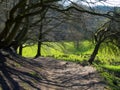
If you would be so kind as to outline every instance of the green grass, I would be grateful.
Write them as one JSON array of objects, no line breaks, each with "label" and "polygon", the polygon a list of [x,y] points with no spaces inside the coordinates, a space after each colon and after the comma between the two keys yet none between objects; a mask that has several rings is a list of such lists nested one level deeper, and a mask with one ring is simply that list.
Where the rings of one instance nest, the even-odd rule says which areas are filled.
[{"label": "green grass", "polygon": [[42,78],[38,73],[34,71],[30,71],[29,74],[31,74],[33,76],[41,79]]},{"label": "green grass", "polygon": [[[48,56],[59,55],[63,54],[62,47],[60,43],[54,43],[56,42],[52,43],[54,42],[48,43],[50,42],[45,42],[42,46],[42,52],[41,50],[42,56]],[[23,48],[23,56],[26,57],[34,57],[36,55],[37,49],[37,45],[32,45],[34,46],[31,46]]]},{"label": "green grass", "polygon": [[[88,60],[88,57],[89,59],[91,52],[92,54],[93,48],[94,46],[92,42],[88,41],[83,41],[79,43],[81,44],[80,45],[79,48],[75,48],[74,43],[75,42],[44,42],[42,46],[42,51],[41,49],[42,56],[47,57],[53,57],[58,59],[67,60],[71,61],[80,62],[84,60]],[[23,56],[26,57],[34,57],[36,55],[37,49],[37,45],[32,45],[34,46],[31,46],[23,48]]]},{"label": "green grass", "polygon": [[102,65],[102,67],[110,71],[113,71],[117,73],[120,73],[120,66],[108,65]]},{"label": "green grass", "polygon": [[[84,41],[79,42],[80,46],[79,44],[79,48],[75,48],[74,43],[75,42],[44,42],[42,46],[42,51],[41,49],[42,56],[50,56],[54,57],[58,59],[61,59],[73,61],[77,61],[88,60],[94,48],[94,44],[91,42],[86,40]],[[98,62],[104,64],[112,64],[110,63],[114,64],[112,63],[117,64],[119,61],[120,63],[119,59],[120,61],[120,54],[118,55],[115,54],[116,52],[119,53],[119,51],[116,47],[112,47],[114,46],[111,47],[115,49],[111,49],[107,46],[106,48],[106,45],[102,44],[102,45],[97,55],[96,59],[96,63]],[[37,45],[32,45],[34,46],[25,47],[23,50],[23,56],[26,57],[34,57],[36,55],[37,49]]]},{"label": "green grass", "polygon": [[[42,56],[50,56],[54,57],[58,59],[61,59],[73,61],[77,61],[88,60],[94,48],[94,44],[91,42],[86,40],[84,41],[79,42],[79,48],[75,48],[74,44],[76,43],[72,42],[44,42],[42,46],[42,51],[41,49]],[[116,63],[117,65],[119,61],[120,63],[120,54],[117,53],[120,53],[120,52],[116,47],[111,45],[110,43],[109,47],[110,46],[109,48],[108,45],[103,44],[102,44],[100,49],[97,55],[96,60],[95,62],[97,63],[98,62],[104,64],[111,64],[111,63],[116,65]],[[32,45],[34,46],[25,47],[23,50],[23,56],[26,57],[34,57],[36,55],[37,49],[37,45]],[[111,49],[110,47],[114,48],[115,49]]]},{"label": "green grass", "polygon": [[101,73],[102,77],[104,77],[104,79],[109,86],[112,90],[120,90],[120,74],[119,76],[120,72],[120,66],[118,66],[103,64],[105,65],[98,65],[96,66],[99,72]]},{"label": "green grass", "polygon": [[23,52],[22,53],[24,57],[34,57],[36,55],[37,49],[37,45],[32,45],[34,46],[31,46],[23,48]]}]

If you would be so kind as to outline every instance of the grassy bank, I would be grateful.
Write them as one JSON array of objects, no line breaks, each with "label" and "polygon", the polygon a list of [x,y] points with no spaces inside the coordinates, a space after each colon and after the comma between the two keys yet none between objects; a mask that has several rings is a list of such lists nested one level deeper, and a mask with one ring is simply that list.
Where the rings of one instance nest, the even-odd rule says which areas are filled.
[{"label": "grassy bank", "polygon": [[105,64],[103,65],[95,65],[100,73],[101,75],[104,79],[111,89],[112,90],[120,90],[120,66],[116,65],[117,66],[113,65],[109,65]]}]

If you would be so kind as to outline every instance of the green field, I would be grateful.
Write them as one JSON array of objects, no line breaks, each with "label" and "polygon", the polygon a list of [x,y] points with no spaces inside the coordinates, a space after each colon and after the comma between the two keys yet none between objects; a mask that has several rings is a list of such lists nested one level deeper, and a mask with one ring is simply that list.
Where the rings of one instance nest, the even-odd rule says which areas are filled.
[{"label": "green field", "polygon": [[[74,42],[44,42],[42,46],[42,52],[41,50],[42,56],[48,56],[52,57],[51,56],[56,58],[58,59],[71,60],[75,61],[73,60],[79,61],[88,60],[88,59],[90,56],[94,48],[94,44],[92,42],[88,41],[83,41],[79,42],[79,47],[77,48],[75,48]],[[100,49],[98,54],[97,55],[96,60],[95,62],[108,64],[112,63],[119,62],[120,58],[119,56],[120,56],[119,51],[116,47],[111,47],[116,49],[110,49],[109,47],[102,45]],[[32,45],[34,46],[31,46],[23,48],[23,56],[26,57],[34,57],[36,55],[37,49],[37,45]],[[119,55],[117,55],[118,53]]]},{"label": "green field", "polygon": [[[63,60],[67,60],[75,62],[80,62],[80,63],[85,60],[85,61],[88,60],[94,48],[94,44],[92,42],[88,41],[82,41],[80,42],[79,43],[79,47],[77,48],[75,47],[75,43],[73,42],[44,42],[42,46],[42,56],[47,57],[53,57],[57,59]],[[119,90],[120,86],[120,65],[120,53],[117,47],[111,45],[107,46],[104,44],[103,43],[96,57],[94,64],[98,70],[99,72],[100,70],[101,74],[105,79],[105,80],[108,84],[113,90]],[[32,45],[34,46],[25,47],[23,50],[23,56],[26,57],[34,57],[36,55],[37,49],[37,45]],[[111,46],[112,48],[112,49],[110,48]]]},{"label": "green field", "polygon": [[[42,48],[42,52],[41,50],[42,56],[47,57],[45,56],[50,57],[54,57],[58,59],[61,59],[73,61],[80,61],[87,60],[92,52],[94,47],[94,44],[93,43],[88,41],[85,41],[81,43],[80,41],[80,45],[79,48],[75,48],[74,43],[75,42],[47,42],[43,43]],[[25,47],[23,50],[23,56],[26,57],[34,57],[36,55],[37,49],[37,45],[32,45],[34,46]]]}]

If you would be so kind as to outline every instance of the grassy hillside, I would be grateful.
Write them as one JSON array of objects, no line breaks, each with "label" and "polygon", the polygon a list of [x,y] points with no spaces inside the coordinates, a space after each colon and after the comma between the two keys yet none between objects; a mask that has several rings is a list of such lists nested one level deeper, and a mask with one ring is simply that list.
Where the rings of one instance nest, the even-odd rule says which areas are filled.
[{"label": "grassy hillside", "polygon": [[[72,42],[47,42],[43,43],[42,48],[42,52],[41,50],[42,56],[48,56],[52,57],[51,56],[56,58],[59,59],[69,60],[76,61],[87,60],[92,52],[93,48],[94,48],[94,44],[92,42],[86,41],[82,41],[84,42],[80,42],[80,44],[78,48],[75,48],[74,44],[76,43]],[[37,45],[32,45],[34,46],[31,46],[23,48],[23,56],[26,57],[34,57],[36,55],[37,49]]]},{"label": "grassy hillside", "polygon": [[[75,42],[44,42],[42,46],[42,56],[50,56],[54,57],[58,59],[71,60],[81,61],[84,60],[88,60],[88,59],[90,56],[94,48],[94,44],[92,42],[88,41],[83,41],[79,42],[79,47],[76,48],[75,46]],[[96,61],[94,62],[99,63],[104,63],[106,64],[115,63],[119,62],[120,58],[119,56],[120,56],[120,55],[118,55],[116,55],[120,52],[119,51],[116,47],[112,47],[114,46],[111,47],[115,49],[112,49],[108,46],[106,46],[103,44],[100,49],[98,55],[97,53]],[[37,49],[37,45],[32,45],[34,46],[25,47],[23,50],[23,56],[26,57],[34,57],[36,55]]]}]

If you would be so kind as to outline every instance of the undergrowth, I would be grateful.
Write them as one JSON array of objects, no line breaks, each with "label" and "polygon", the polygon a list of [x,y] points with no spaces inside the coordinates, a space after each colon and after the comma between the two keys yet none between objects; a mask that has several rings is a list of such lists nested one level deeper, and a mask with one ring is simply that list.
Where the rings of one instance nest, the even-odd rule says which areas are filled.
[{"label": "undergrowth", "polygon": [[101,75],[104,79],[104,80],[108,85],[111,89],[112,90],[120,90],[120,66],[106,65],[107,64],[103,65],[96,65],[95,63],[95,65],[97,69],[100,73]]}]

